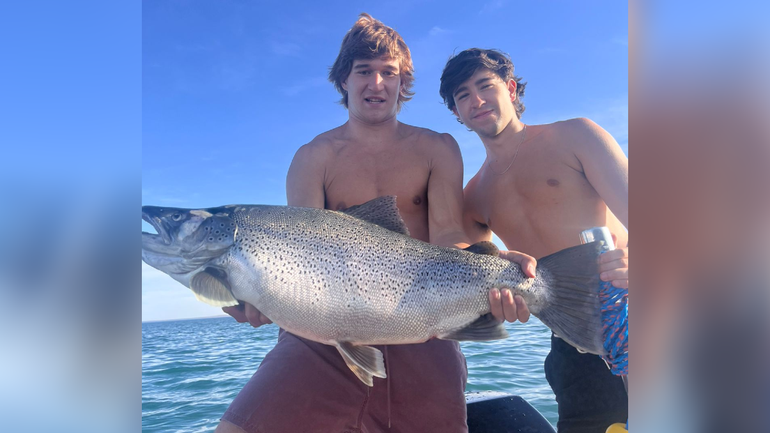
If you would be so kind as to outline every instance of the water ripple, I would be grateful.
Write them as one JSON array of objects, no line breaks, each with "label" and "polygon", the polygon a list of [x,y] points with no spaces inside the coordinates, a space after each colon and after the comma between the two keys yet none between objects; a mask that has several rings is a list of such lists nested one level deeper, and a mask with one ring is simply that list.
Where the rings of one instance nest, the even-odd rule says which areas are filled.
[{"label": "water ripple", "polygon": [[[211,433],[229,404],[255,371],[261,361],[277,341],[277,327],[273,325],[254,329],[229,318],[223,318],[147,323],[142,324],[142,432]],[[533,317],[527,324],[506,324],[511,338],[490,342],[463,342],[461,346],[467,360],[468,374],[467,391],[498,391],[522,396],[541,412],[554,425],[557,418],[556,402],[544,376],[543,363],[550,348],[550,330]]]}]

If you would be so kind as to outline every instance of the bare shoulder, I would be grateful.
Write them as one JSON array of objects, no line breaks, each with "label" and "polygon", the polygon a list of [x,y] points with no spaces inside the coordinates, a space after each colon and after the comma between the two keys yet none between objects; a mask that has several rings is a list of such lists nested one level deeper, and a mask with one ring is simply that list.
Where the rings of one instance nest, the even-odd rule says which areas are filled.
[{"label": "bare shoulder", "polygon": [[561,143],[567,144],[571,147],[582,148],[594,148],[597,146],[603,146],[614,141],[611,135],[599,125],[587,118],[576,118],[557,122],[547,125],[551,137]]},{"label": "bare shoulder", "polygon": [[315,137],[308,143],[300,147],[297,151],[294,158],[300,161],[308,160],[316,163],[324,161],[333,156],[340,144],[339,133],[338,128],[322,133]]},{"label": "bare shoulder", "polygon": [[447,154],[460,154],[459,146],[454,138],[449,133],[441,133],[425,128],[417,127],[405,124],[401,124],[402,130],[402,135],[412,142],[416,145],[432,153]]}]

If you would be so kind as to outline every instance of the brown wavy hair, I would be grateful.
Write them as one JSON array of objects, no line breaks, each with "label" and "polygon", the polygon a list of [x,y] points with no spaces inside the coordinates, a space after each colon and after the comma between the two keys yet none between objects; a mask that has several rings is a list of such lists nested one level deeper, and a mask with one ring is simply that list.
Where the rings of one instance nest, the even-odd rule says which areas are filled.
[{"label": "brown wavy hair", "polygon": [[328,78],[342,96],[341,102],[347,109],[348,105],[348,93],[343,89],[342,84],[348,77],[351,71],[354,60],[384,58],[396,59],[399,64],[401,86],[398,102],[399,110],[403,103],[411,99],[414,94],[411,90],[414,79],[414,69],[409,49],[400,35],[394,30],[366,13],[362,13],[343,39],[339,54],[330,70]]}]

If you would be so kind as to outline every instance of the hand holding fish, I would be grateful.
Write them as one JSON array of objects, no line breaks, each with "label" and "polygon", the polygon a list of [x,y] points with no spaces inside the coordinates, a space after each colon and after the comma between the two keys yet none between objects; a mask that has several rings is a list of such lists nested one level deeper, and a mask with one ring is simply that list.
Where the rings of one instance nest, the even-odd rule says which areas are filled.
[{"label": "hand holding fish", "polygon": [[237,306],[225,307],[222,308],[223,311],[234,318],[239,323],[249,323],[256,328],[262,325],[274,323],[252,305],[242,301]]},{"label": "hand holding fish", "polygon": [[628,289],[628,262],[629,264],[628,247],[621,249],[617,249],[609,251],[599,256],[599,271],[601,280],[607,282],[611,282],[614,287],[624,289]]},{"label": "hand holding fish", "polygon": [[[507,288],[494,288],[489,291],[489,299],[492,315],[501,322],[505,321],[512,322],[519,321],[525,324],[529,319],[530,313],[525,301],[521,296],[515,295]],[[535,278],[536,259],[526,254],[515,251],[500,251],[498,256],[518,264],[528,278]]]}]

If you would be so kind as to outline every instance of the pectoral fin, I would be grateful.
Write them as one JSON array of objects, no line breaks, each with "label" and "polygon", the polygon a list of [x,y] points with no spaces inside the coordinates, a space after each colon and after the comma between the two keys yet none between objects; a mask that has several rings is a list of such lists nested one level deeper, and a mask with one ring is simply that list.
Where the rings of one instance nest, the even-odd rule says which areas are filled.
[{"label": "pectoral fin", "polygon": [[442,339],[461,341],[485,341],[508,338],[508,333],[501,322],[494,318],[490,312],[480,317],[475,321],[465,327],[452,331],[444,335],[438,337]]},{"label": "pectoral fin", "polygon": [[346,364],[355,375],[364,383],[369,386],[373,386],[373,376],[383,378],[387,377],[382,353],[376,348],[369,346],[357,346],[347,342],[341,342],[336,345]]},{"label": "pectoral fin", "polygon": [[212,306],[220,307],[233,306],[238,305],[238,301],[234,298],[227,282],[226,275],[221,271],[211,268],[206,268],[205,270],[196,274],[191,280],[190,287],[195,294],[197,299]]}]

